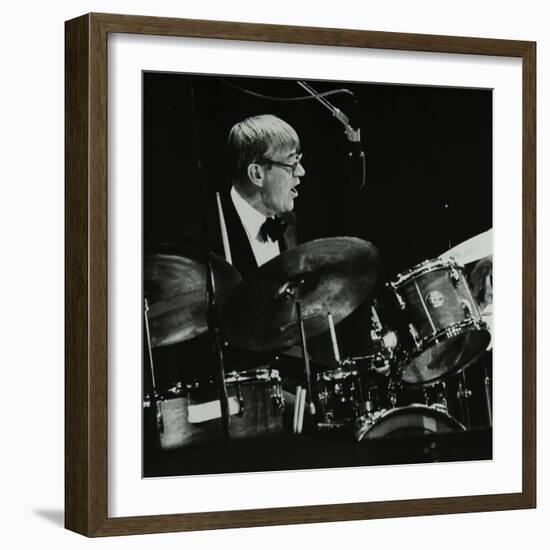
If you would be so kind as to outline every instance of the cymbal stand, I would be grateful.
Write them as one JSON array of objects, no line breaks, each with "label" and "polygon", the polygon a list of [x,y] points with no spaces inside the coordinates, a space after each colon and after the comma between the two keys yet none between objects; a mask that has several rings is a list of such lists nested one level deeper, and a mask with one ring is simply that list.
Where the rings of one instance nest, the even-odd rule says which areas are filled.
[{"label": "cymbal stand", "polygon": [[293,283],[289,283],[286,287],[284,291],[287,295],[293,299],[295,306],[299,326],[301,345],[304,362],[304,368],[308,394],[310,414],[315,415],[315,406],[313,400],[313,396],[311,380],[311,374],[307,344],[305,331],[303,322],[302,307],[298,296],[299,286],[306,282],[304,280],[300,280]]},{"label": "cymbal stand", "polygon": [[156,395],[156,385],[155,374],[153,364],[152,347],[151,343],[148,316],[149,307],[147,298],[144,298],[144,318],[146,339],[150,370],[153,391]]},{"label": "cymbal stand", "polygon": [[[220,325],[216,306],[215,289],[215,283],[210,252],[209,234],[210,224],[208,204],[212,195],[209,181],[205,176],[202,161],[202,151],[200,150],[201,134],[200,118],[195,98],[194,78],[192,76],[189,81],[190,105],[192,112],[193,133],[197,137],[194,141],[197,166],[204,192],[203,230],[206,267],[206,301],[208,328],[209,332],[212,336],[213,349],[217,365],[218,390],[219,394],[222,420],[222,435],[225,440],[230,438],[229,428],[230,420],[227,389],[225,375],[222,338]],[[221,204],[218,200],[221,231],[227,261],[231,264],[231,258],[228,249],[228,244],[225,224],[221,210]]]},{"label": "cymbal stand", "polygon": [[209,251],[208,253],[207,265],[206,290],[208,326],[212,336],[213,349],[217,366],[217,373],[222,423],[222,435],[224,439],[229,439],[230,435],[230,420],[227,389],[224,364],[223,348],[220,325],[216,306],[215,289],[215,281],[212,266],[212,262]]},{"label": "cymbal stand", "polygon": [[[465,371],[462,371],[459,375],[457,393],[462,422],[469,431],[471,427],[471,420],[469,402],[472,393],[467,386]],[[453,219],[452,214],[452,209],[450,209],[450,202],[447,197],[443,202],[443,212],[444,210],[446,220],[450,219],[447,227],[448,245],[449,251],[453,245],[451,223]]]},{"label": "cymbal stand", "polygon": [[468,389],[467,384],[465,373],[463,370],[460,375],[457,392],[457,396],[461,412],[461,417],[465,426],[469,430],[471,427],[471,421],[469,404],[469,400],[471,396],[472,392]]},{"label": "cymbal stand", "polygon": [[145,333],[147,346],[152,388],[152,402],[155,408],[156,423],[159,433],[163,431],[163,420],[161,408],[158,405],[158,394],[156,386],[156,380],[154,366],[149,324],[148,315],[149,307],[147,298],[144,298],[144,317]]}]

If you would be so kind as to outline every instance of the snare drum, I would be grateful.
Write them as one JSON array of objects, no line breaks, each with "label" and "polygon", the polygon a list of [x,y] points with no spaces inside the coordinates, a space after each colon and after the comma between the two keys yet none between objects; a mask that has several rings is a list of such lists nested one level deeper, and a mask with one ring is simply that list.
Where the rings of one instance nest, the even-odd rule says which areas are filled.
[{"label": "snare drum", "polygon": [[455,419],[439,408],[427,406],[422,404],[413,404],[408,406],[390,409],[373,415],[361,418],[357,424],[355,434],[357,441],[385,438],[421,436],[432,434],[438,434],[465,431],[465,427]]},{"label": "snare drum", "polygon": [[406,354],[405,367],[402,374],[402,381],[411,386],[421,386],[430,385],[452,374],[458,373],[474,361],[486,350],[490,340],[489,330],[481,315],[478,305],[473,297],[462,267],[452,260],[435,259],[425,261],[403,274],[398,275],[398,279],[388,285],[395,295],[400,313],[403,327],[399,339]]},{"label": "snare drum", "polygon": [[[194,381],[185,385],[180,383],[169,390],[156,401],[156,420],[158,445],[164,450],[175,449],[219,439],[221,432],[221,409],[216,387],[213,381],[204,382]],[[237,439],[268,435],[282,431],[284,404],[281,379],[277,370],[268,368],[229,373],[226,378],[230,419],[230,438]]]},{"label": "snare drum", "polygon": [[341,368],[321,372],[316,375],[316,383],[318,407],[318,420],[317,425],[319,429],[330,429],[348,426],[359,416],[362,399],[359,375],[356,371],[348,371]]}]

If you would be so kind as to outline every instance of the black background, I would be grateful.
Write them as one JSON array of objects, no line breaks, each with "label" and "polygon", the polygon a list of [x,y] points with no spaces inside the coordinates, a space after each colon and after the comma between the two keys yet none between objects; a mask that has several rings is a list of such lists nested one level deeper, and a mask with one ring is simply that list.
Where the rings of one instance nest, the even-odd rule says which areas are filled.
[{"label": "black background", "polygon": [[[153,250],[160,243],[204,245],[204,213],[215,211],[213,192],[229,189],[225,157],[225,143],[231,126],[246,117],[267,113],[277,115],[295,128],[300,138],[305,172],[295,205],[299,243],[328,236],[355,235],[373,243],[379,250],[381,263],[376,294],[382,292],[384,284],[420,262],[435,257],[455,245],[492,227],[492,90],[317,81],[308,81],[319,92],[345,87],[354,93],[329,96],[331,102],[352,118],[352,124],[361,128],[362,146],[367,156],[367,180],[363,191],[348,177],[348,154],[351,148],[340,123],[316,100],[284,102],[251,96],[234,86],[281,98],[306,95],[294,80],[226,77],[232,86],[217,76],[146,72],[143,77],[143,243]],[[205,336],[193,340],[154,349],[158,385],[164,390],[178,381],[202,376],[214,367],[205,360],[208,344]],[[343,357],[365,354],[368,344],[370,310],[368,300],[336,328]],[[235,464],[230,467],[226,461],[206,469],[202,458],[196,460],[200,471],[248,471],[256,469],[275,469],[299,467],[287,457],[279,463],[266,450],[260,459],[255,455],[244,465],[241,447],[235,449]],[[172,456],[145,455],[145,475],[158,475],[192,473],[194,468],[177,453]],[[481,368],[472,375],[474,423],[485,424]],[[327,356],[333,361],[329,339],[321,335],[310,346],[316,360],[327,366]],[[342,449],[348,446],[354,464],[373,464],[349,442],[335,453],[332,465],[342,466]],[[295,453],[300,467],[315,467],[314,452]],[[467,455],[460,444],[460,457],[474,459],[489,456],[490,437],[483,436],[483,454]],[[391,452],[390,463],[421,460],[414,453],[396,458]],[[302,371],[300,362],[287,364],[291,376]],[[456,379],[448,383],[451,398],[455,401]],[[146,368],[144,372],[144,391],[151,390]]]},{"label": "black background", "polygon": [[[353,234],[371,242],[380,250],[386,279],[492,227],[492,90],[316,81],[307,81],[319,91],[346,87],[354,93],[356,102],[348,95],[341,94],[327,98],[361,127],[363,148],[367,156],[367,182],[363,192],[351,187],[355,212],[349,212],[346,202],[349,183],[347,169],[349,143],[339,122],[316,100],[281,102],[254,97],[232,87],[216,76],[197,76],[169,73],[143,73],[144,242],[188,242],[191,227],[196,227],[205,209],[205,186],[211,191],[229,188],[225,160],[225,144],[231,125],[246,117],[264,113],[276,114],[293,126],[300,136],[306,171],[296,203],[299,242],[330,236]],[[259,93],[280,97],[304,96],[306,92],[291,79],[227,78],[234,85]],[[353,228],[346,224],[353,215]]]}]

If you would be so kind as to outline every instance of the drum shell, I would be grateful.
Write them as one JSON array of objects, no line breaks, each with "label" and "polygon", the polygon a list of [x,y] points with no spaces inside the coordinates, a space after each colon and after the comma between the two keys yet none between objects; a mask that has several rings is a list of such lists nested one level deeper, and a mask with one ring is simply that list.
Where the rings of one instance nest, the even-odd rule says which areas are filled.
[{"label": "drum shell", "polygon": [[406,366],[403,372],[403,382],[412,386],[430,385],[464,369],[485,351],[490,341],[490,334],[460,266],[453,261],[429,260],[418,265],[389,285],[394,291],[399,307],[399,340],[405,353]]},{"label": "drum shell", "polygon": [[198,424],[189,422],[188,415],[190,400],[188,396],[179,396],[177,397],[164,397],[157,402],[157,418],[160,416],[161,421],[158,427],[158,441],[159,445],[162,450],[168,450],[175,449],[190,445],[212,441],[219,437],[221,426],[219,419],[212,420]]},{"label": "drum shell", "polygon": [[[469,317],[478,321],[482,320],[478,306],[472,295],[467,282],[460,269],[455,265],[454,272],[445,267],[436,268],[416,275],[395,287],[407,305],[408,319],[415,327],[421,339],[430,338],[433,334],[465,320],[465,305],[470,308]],[[451,279],[456,276],[456,283]]]},{"label": "drum shell", "polygon": [[[283,430],[283,407],[281,381],[277,372],[258,369],[228,376],[226,382],[230,412],[230,439],[242,439],[278,433]],[[202,444],[220,439],[222,432],[222,422],[219,412],[216,418],[199,421],[190,417],[190,407],[205,405],[219,409],[219,400],[216,400],[216,388],[212,381],[202,383],[196,382],[173,389],[156,401],[150,412],[156,414],[157,443],[161,450],[171,450],[194,445]]]},{"label": "drum shell", "polygon": [[280,380],[261,380],[253,378],[243,382],[229,384],[228,390],[229,396],[238,397],[239,390],[245,408],[238,414],[231,416],[230,427],[231,437],[235,439],[257,437],[279,433],[283,428],[283,414],[284,404],[282,396],[282,386]]}]

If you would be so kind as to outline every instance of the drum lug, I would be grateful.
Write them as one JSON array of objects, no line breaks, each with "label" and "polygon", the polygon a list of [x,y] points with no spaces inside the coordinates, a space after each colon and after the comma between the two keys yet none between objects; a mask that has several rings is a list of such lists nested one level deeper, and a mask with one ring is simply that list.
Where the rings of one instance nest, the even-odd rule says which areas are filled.
[{"label": "drum lug", "polygon": [[469,301],[465,299],[462,299],[461,302],[465,317],[465,318],[469,319],[473,317],[473,314],[472,307]]},{"label": "drum lug", "polygon": [[396,286],[392,283],[389,283],[389,285],[392,289],[396,298],[398,305],[401,310],[405,310],[406,309],[406,305],[403,299],[397,290]]},{"label": "drum lug", "polygon": [[239,417],[243,417],[245,413],[245,403],[241,390],[240,383],[236,383],[236,390],[237,395],[236,396],[239,407],[239,409],[237,415]]},{"label": "drum lug", "polygon": [[366,392],[365,409],[366,413],[370,413],[374,412],[375,407],[374,406],[374,402],[373,393],[371,389],[367,388]]},{"label": "drum lug", "polygon": [[243,398],[241,397],[238,398],[239,410],[237,414],[238,417],[243,417],[245,413],[245,402]]},{"label": "drum lug", "polygon": [[368,422],[366,416],[361,416],[356,420],[354,428],[354,435],[357,442],[361,441],[367,432],[369,427],[371,423]]},{"label": "drum lug", "polygon": [[467,388],[461,381],[459,384],[456,394],[457,398],[460,399],[469,399],[472,395],[472,391]]},{"label": "drum lug", "polygon": [[395,391],[389,391],[389,400],[392,408],[395,408],[397,404],[397,392]]},{"label": "drum lug", "polygon": [[448,412],[448,404],[446,396],[446,383],[442,381],[439,385],[438,392],[438,398],[439,400],[437,404],[442,408],[443,412]]},{"label": "drum lug", "polygon": [[413,340],[415,346],[417,350],[419,350],[421,346],[419,339],[419,336],[418,332],[415,327],[412,323],[409,323],[409,332]]},{"label": "drum lug", "polygon": [[433,403],[430,407],[433,409],[445,414],[449,414],[448,407],[445,405],[447,404],[437,403]]},{"label": "drum lug", "polygon": [[164,421],[160,404],[160,401],[157,396],[155,396],[155,400],[156,414],[155,413],[156,420],[156,424],[159,435],[160,434],[164,433]]},{"label": "drum lug", "polygon": [[461,277],[459,272],[454,265],[452,265],[449,272],[449,277],[452,283],[455,288],[457,287]]},{"label": "drum lug", "polygon": [[446,396],[446,386],[445,382],[438,382],[431,386],[424,388],[424,396],[426,405],[441,412],[448,413],[448,404]]},{"label": "drum lug", "polygon": [[[357,359],[353,357],[347,357],[349,358],[344,358],[341,363],[341,366],[349,370],[356,367],[357,363]],[[320,377],[318,377],[318,380],[320,380]]]},{"label": "drum lug", "polygon": [[275,389],[272,393],[272,398],[273,404],[275,409],[282,411],[285,409],[285,401],[281,391],[277,388],[275,388]]}]

